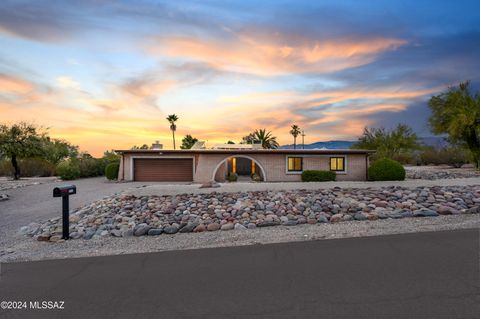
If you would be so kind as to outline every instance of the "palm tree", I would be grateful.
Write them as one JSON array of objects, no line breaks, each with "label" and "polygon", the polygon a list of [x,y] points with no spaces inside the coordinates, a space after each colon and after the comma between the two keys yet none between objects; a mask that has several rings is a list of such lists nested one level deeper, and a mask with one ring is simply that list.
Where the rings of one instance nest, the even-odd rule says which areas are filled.
[{"label": "palm tree", "polygon": [[171,114],[173,115],[170,115],[166,118],[167,120],[170,124],[170,128],[172,132],[173,138],[173,144],[174,150],[176,149],[175,140],[175,136],[176,126],[175,122],[179,119],[178,118],[176,114]]},{"label": "palm tree", "polygon": [[272,132],[267,132],[266,129],[256,129],[254,133],[255,138],[262,142],[262,147],[265,149],[274,149],[279,147],[279,143],[277,142],[276,137],[272,135]]},{"label": "palm tree", "polygon": [[301,132],[299,127],[295,124],[291,126],[290,134],[294,137],[294,149],[296,149],[296,139],[298,135],[300,135]]}]

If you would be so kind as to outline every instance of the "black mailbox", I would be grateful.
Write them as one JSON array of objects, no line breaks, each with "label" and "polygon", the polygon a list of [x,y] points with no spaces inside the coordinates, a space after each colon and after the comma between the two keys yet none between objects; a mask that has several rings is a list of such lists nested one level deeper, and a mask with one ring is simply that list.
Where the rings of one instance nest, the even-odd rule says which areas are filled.
[{"label": "black mailbox", "polygon": [[62,234],[63,234],[62,238],[66,240],[69,239],[69,196],[75,194],[76,194],[76,185],[62,185],[64,186],[55,187],[53,190],[53,197],[62,197]]},{"label": "black mailbox", "polygon": [[76,186],[74,185],[66,185],[62,186],[56,187],[53,189],[53,197],[58,197],[67,196],[71,195],[76,194]]}]

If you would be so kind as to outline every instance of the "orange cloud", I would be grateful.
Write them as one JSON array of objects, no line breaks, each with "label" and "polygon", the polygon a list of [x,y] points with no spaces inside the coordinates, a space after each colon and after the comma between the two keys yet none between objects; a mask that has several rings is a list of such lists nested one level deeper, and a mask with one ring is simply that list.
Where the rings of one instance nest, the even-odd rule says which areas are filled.
[{"label": "orange cloud", "polygon": [[348,39],[333,39],[322,41],[307,41],[301,44],[284,44],[279,41],[255,39],[249,36],[239,35],[232,41],[212,41],[181,37],[162,38],[156,43],[147,47],[147,51],[156,54],[193,59],[202,61],[224,70],[261,75],[278,75],[290,73],[331,72],[362,65],[372,62],[377,55],[389,50],[393,50],[406,43],[404,40],[392,38],[379,38],[352,40]]},{"label": "orange cloud", "polygon": [[0,93],[26,94],[32,91],[33,90],[33,86],[32,84],[28,82],[12,76],[1,74],[0,75]]}]

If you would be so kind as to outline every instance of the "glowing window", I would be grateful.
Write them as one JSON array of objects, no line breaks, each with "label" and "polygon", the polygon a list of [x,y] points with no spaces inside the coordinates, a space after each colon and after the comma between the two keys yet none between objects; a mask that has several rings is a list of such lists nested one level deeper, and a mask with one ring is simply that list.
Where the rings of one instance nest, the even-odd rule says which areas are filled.
[{"label": "glowing window", "polygon": [[345,167],[344,162],[345,164],[345,158],[343,157],[331,157],[330,160],[330,170],[333,171],[345,171]]},{"label": "glowing window", "polygon": [[303,169],[303,158],[301,157],[288,157],[288,171],[302,171]]}]

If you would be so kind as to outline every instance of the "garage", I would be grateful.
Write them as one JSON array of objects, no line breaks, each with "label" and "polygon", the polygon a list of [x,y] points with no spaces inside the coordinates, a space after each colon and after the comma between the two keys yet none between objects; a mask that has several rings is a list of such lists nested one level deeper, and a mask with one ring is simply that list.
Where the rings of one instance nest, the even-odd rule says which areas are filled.
[{"label": "garage", "polygon": [[193,182],[193,158],[136,158],[134,161],[134,180],[139,181],[173,182]]}]

